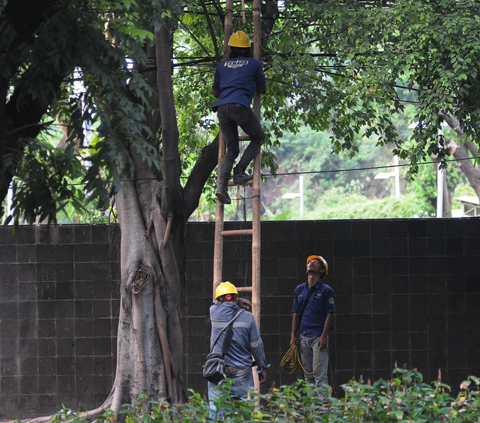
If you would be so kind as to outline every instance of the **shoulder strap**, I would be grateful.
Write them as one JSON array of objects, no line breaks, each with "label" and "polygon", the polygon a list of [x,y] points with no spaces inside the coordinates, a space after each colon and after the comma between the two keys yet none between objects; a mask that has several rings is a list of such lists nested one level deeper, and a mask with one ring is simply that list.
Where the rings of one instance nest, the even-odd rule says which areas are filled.
[{"label": "shoulder strap", "polygon": [[302,309],[300,313],[299,314],[299,323],[300,323],[304,312],[312,295],[314,290],[316,290],[312,287],[310,287],[306,299],[302,307]]},{"label": "shoulder strap", "polygon": [[242,309],[226,324],[224,328],[222,328],[220,332],[217,335],[213,342],[211,347],[210,352],[211,353],[220,336],[226,329],[230,327],[233,323],[239,316],[239,315],[245,311],[246,310]]}]

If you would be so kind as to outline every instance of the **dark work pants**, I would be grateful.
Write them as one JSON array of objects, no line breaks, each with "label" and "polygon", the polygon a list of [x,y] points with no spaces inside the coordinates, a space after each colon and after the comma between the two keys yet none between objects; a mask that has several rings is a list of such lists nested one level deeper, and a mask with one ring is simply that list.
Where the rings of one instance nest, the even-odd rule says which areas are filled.
[{"label": "dark work pants", "polygon": [[240,152],[239,143],[238,127],[240,126],[245,133],[252,139],[244,152],[237,166],[245,169],[258,153],[262,144],[263,144],[265,135],[258,119],[251,109],[239,104],[233,103],[218,106],[217,112],[220,128],[226,141],[226,154],[221,165],[220,176],[221,179],[229,179],[232,171],[233,165]]}]

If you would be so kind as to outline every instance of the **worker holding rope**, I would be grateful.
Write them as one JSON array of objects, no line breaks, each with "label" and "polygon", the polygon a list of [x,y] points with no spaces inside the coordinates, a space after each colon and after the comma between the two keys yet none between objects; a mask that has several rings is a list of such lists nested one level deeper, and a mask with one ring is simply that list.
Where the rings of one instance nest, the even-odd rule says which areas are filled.
[{"label": "worker holding rope", "polygon": [[307,267],[306,271],[308,278],[306,282],[297,286],[294,293],[292,328],[290,345],[291,349],[300,346],[301,365],[304,371],[306,381],[315,385],[318,389],[319,398],[326,398],[321,388],[328,385],[328,335],[333,323],[333,316],[335,309],[333,289],[322,281],[328,273],[328,263],[323,257],[316,255],[311,255],[306,260]]}]

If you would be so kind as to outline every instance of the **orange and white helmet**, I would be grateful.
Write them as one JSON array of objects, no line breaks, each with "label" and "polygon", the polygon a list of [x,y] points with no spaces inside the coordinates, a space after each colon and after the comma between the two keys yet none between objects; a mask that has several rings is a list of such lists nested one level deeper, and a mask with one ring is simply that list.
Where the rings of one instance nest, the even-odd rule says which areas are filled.
[{"label": "orange and white helmet", "polygon": [[320,260],[324,264],[326,271],[326,276],[328,273],[328,264],[326,260],[322,257],[318,255],[312,255],[308,256],[306,261],[306,265],[308,265],[309,262],[314,259]]}]

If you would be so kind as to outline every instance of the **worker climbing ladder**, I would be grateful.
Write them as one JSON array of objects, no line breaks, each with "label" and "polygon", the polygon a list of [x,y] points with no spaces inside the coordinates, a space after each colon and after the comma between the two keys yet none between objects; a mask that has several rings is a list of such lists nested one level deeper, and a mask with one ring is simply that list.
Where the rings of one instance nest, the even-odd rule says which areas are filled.
[{"label": "worker climbing ladder", "polygon": [[[260,217],[261,153],[261,149],[254,159],[253,174],[253,180],[246,184],[253,186],[252,205],[252,228],[239,230],[224,230],[224,204],[217,200],[216,209],[216,218],[214,252],[213,293],[222,281],[223,259],[223,237],[240,236],[251,236],[252,242],[252,287],[237,287],[238,292],[251,292],[252,312],[260,330],[260,314],[261,310],[260,297],[260,264],[261,242]],[[256,60],[261,60],[261,5],[260,0],[253,0],[254,43],[253,56]],[[233,0],[226,0],[224,32],[224,59],[228,48],[228,43],[233,27]],[[218,174],[220,174],[220,167],[226,152],[224,136],[220,133],[218,161]],[[253,110],[260,122],[260,94],[255,90]],[[255,389],[259,391],[259,384],[258,375],[254,371]],[[245,7],[242,0],[242,13],[245,20]],[[240,137],[242,141],[250,138]]]}]

